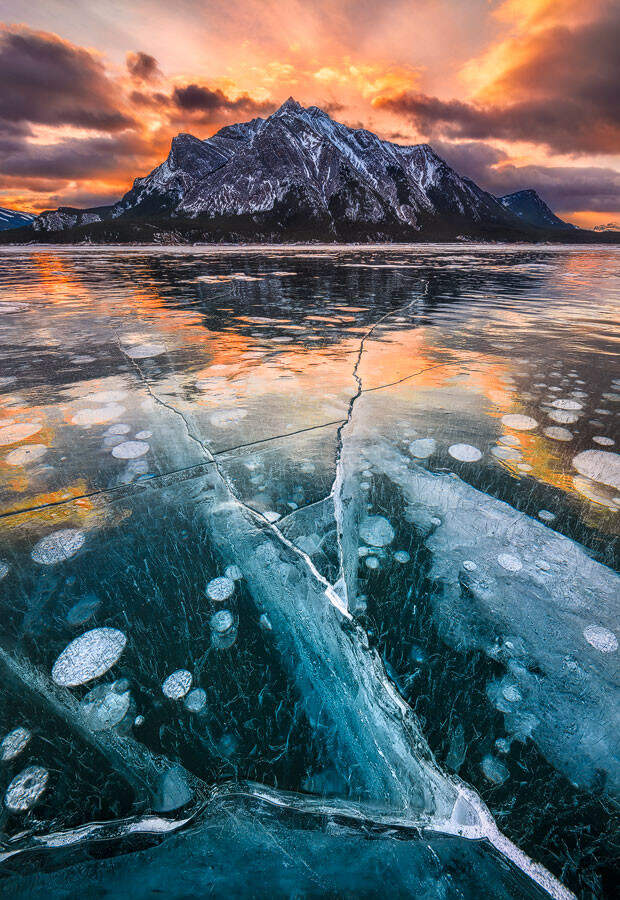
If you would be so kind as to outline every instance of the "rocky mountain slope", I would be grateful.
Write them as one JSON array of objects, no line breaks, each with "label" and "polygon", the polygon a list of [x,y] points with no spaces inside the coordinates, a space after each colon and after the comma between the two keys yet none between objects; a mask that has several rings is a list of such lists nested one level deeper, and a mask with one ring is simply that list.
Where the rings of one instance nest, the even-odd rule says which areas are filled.
[{"label": "rocky mountain slope", "polygon": [[35,218],[33,214],[22,212],[15,210],[0,207],[0,231],[30,226]]},{"label": "rocky mountain slope", "polygon": [[39,235],[81,227],[80,235],[98,240],[146,240],[158,229],[181,240],[249,240],[311,239],[334,240],[428,240],[453,237],[525,239],[537,229],[552,230],[571,228],[555,216],[534,191],[522,191],[498,199],[455,171],[426,144],[407,146],[385,141],[366,129],[352,129],[339,123],[317,107],[304,108],[290,97],[273,115],[225,127],[205,141],[184,133],[174,138],[168,157],[147,176],[136,179],[130,191],[115,206],[84,210],[64,208],[42,213],[31,226]]},{"label": "rocky mountain slope", "polygon": [[497,198],[504,208],[515,214],[526,224],[541,228],[575,229],[575,226],[562,220],[554,214],[547,204],[543,201],[535,190],[525,189]]}]

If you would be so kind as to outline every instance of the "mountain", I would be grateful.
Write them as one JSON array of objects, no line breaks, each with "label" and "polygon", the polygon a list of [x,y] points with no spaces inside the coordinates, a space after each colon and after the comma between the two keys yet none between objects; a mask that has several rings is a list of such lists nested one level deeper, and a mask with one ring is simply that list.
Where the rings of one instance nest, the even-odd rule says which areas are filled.
[{"label": "mountain", "polygon": [[0,231],[18,228],[31,225],[35,219],[35,215],[10,209],[0,207]]},{"label": "mountain", "polygon": [[335,121],[318,107],[304,108],[291,97],[271,116],[225,127],[205,141],[185,133],[174,137],[168,157],[147,176],[136,179],[130,191],[115,205],[84,210],[65,208],[43,212],[34,222],[31,229],[54,240],[150,241],[253,240],[429,240],[463,238],[532,239],[569,226],[561,222],[532,190],[497,198],[454,170],[426,144],[407,146],[385,141],[366,129],[352,129]]},{"label": "mountain", "polygon": [[575,228],[575,226],[558,218],[533,189],[521,191],[516,191],[512,194],[507,194],[503,197],[497,198],[504,208],[515,214],[527,225],[532,225],[536,228]]},{"label": "mountain", "polygon": [[32,226],[35,231],[60,231],[77,226],[90,224],[101,221],[110,216],[113,206],[102,206],[86,209],[82,209],[70,207],[60,207],[56,210],[49,210],[42,213],[33,221]]},{"label": "mountain", "polygon": [[620,223],[608,223],[594,226],[593,230],[596,232],[620,232]]},{"label": "mountain", "polygon": [[540,228],[551,228],[574,229],[575,226],[562,220],[556,216],[534,189],[525,189],[497,198],[503,207],[516,215],[526,224]]}]

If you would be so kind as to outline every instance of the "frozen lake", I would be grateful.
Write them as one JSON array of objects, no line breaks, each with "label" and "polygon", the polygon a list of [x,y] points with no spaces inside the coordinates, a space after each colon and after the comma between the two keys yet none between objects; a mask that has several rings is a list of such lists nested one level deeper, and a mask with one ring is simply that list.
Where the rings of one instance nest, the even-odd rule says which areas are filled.
[{"label": "frozen lake", "polygon": [[[48,897],[63,895],[56,872],[70,864],[78,883],[102,887],[88,847],[104,845],[106,857],[148,847],[150,865],[174,866],[176,831],[242,810],[288,809],[329,848],[316,816],[350,817],[348,828],[413,828],[456,842],[437,853],[436,896],[475,896],[496,877],[495,896],[604,896],[611,888],[620,783],[619,651],[620,373],[620,251],[612,247],[536,247],[465,244],[381,247],[3,248],[0,252],[0,708],[1,876],[10,896],[33,890],[37,874]],[[410,863],[417,879],[428,866],[411,843],[386,857],[386,878]],[[304,845],[299,890],[313,893],[306,869],[319,866],[324,852]],[[267,817],[276,840],[296,846],[289,821]],[[483,836],[498,849],[474,864],[467,855]],[[454,869],[481,871],[479,884],[451,883]],[[358,850],[366,887],[378,869]],[[343,891],[334,870],[324,874],[323,891]],[[237,832],[241,864],[244,846],[258,837]],[[405,896],[421,881],[399,885]]]}]

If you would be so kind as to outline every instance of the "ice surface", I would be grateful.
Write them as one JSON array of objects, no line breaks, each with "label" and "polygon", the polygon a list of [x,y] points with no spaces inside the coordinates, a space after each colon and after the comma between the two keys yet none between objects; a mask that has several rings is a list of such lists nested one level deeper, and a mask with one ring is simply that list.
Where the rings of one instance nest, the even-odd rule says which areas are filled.
[{"label": "ice surface", "polygon": [[[174,866],[170,895],[264,887],[264,895],[351,892],[386,890],[424,896],[539,896],[541,886],[557,897],[566,890],[530,858],[539,859],[580,890],[598,896],[611,849],[611,817],[601,814],[618,790],[615,694],[618,626],[611,537],[620,501],[607,461],[586,455],[615,420],[609,412],[617,387],[593,360],[593,346],[608,354],[609,297],[602,281],[588,291],[602,310],[587,347],[577,339],[580,254],[546,248],[365,248],[304,251],[156,250],[64,251],[55,275],[41,274],[40,299],[34,305],[23,270],[7,288],[27,301],[0,339],[11,375],[0,383],[0,438],[6,447],[2,460],[2,597],[0,736],[23,729],[33,736],[19,754],[2,762],[2,792],[30,765],[51,773],[34,807],[5,816],[6,868],[40,873],[27,890],[71,891],[52,871],[74,861],[54,851],[75,846],[75,867],[62,872],[99,893],[138,893]],[[190,824],[196,829],[155,848],[150,843]],[[110,860],[84,861],[100,839]],[[23,250],[14,265],[32,267],[31,250]],[[315,799],[268,789],[265,785],[318,795]]]},{"label": "ice surface", "polygon": [[[579,545],[494,498],[488,497],[453,476],[433,475],[419,469],[413,471],[406,458],[385,444],[365,448],[366,456],[400,488],[408,503],[407,518],[423,536],[432,556],[431,577],[436,587],[435,616],[445,638],[456,646],[477,647],[500,661],[512,672],[523,698],[516,709],[506,714],[506,726],[516,737],[529,736],[548,759],[575,782],[589,787],[601,778],[604,789],[614,796],[620,796],[620,771],[617,742],[619,727],[614,664],[606,662],[606,655],[588,648],[582,632],[592,624],[593,609],[599,618],[595,628],[618,635],[620,627],[619,608],[620,578],[611,570],[590,558]],[[475,560],[476,570],[466,570],[462,560]]]},{"label": "ice surface", "polygon": [[[3,893],[8,899],[21,896],[70,898],[77,895],[149,897],[165,888],[166,895],[177,900],[189,896],[250,896],[262,898],[297,896],[376,896],[383,892],[387,883],[396,896],[414,896],[442,900],[472,900],[486,894],[502,900],[537,900],[548,895],[545,889],[526,877],[515,864],[507,863],[487,841],[466,840],[449,824],[429,829],[425,823],[382,819],[373,808],[337,801],[323,801],[269,790],[256,784],[213,791],[205,815],[188,831],[170,835],[164,843],[138,853],[120,855],[112,863],[75,859],[63,871],[48,871],[37,876],[15,875],[4,882]],[[63,836],[66,852],[86,839],[131,841],[166,834],[179,828],[168,820],[154,816],[122,822],[116,826],[94,825],[89,833],[69,832]],[[164,789],[171,803],[184,799],[183,784],[173,782],[173,774]],[[52,838],[39,838],[40,851],[56,846]]]}]

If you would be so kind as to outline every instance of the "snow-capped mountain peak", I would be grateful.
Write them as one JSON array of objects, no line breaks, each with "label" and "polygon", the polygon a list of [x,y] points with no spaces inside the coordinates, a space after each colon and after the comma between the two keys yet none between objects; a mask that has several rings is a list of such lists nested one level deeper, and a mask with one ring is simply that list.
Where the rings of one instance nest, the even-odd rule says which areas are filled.
[{"label": "snow-capped mountain peak", "polygon": [[[283,236],[303,224],[305,233],[337,238],[346,235],[398,235],[404,240],[429,230],[454,234],[522,226],[519,217],[504,197],[499,200],[453,170],[428,144],[407,146],[388,141],[365,129],[354,129],[334,120],[317,106],[304,107],[290,96],[271,116],[224,127],[205,141],[185,132],[174,137],[168,157],[148,175],[136,179],[131,190],[112,209],[102,211],[101,218],[164,216],[186,220],[242,222],[251,230],[259,227]],[[79,217],[70,222],[65,213],[44,213],[34,225],[39,229],[56,228],[79,223]]]}]

